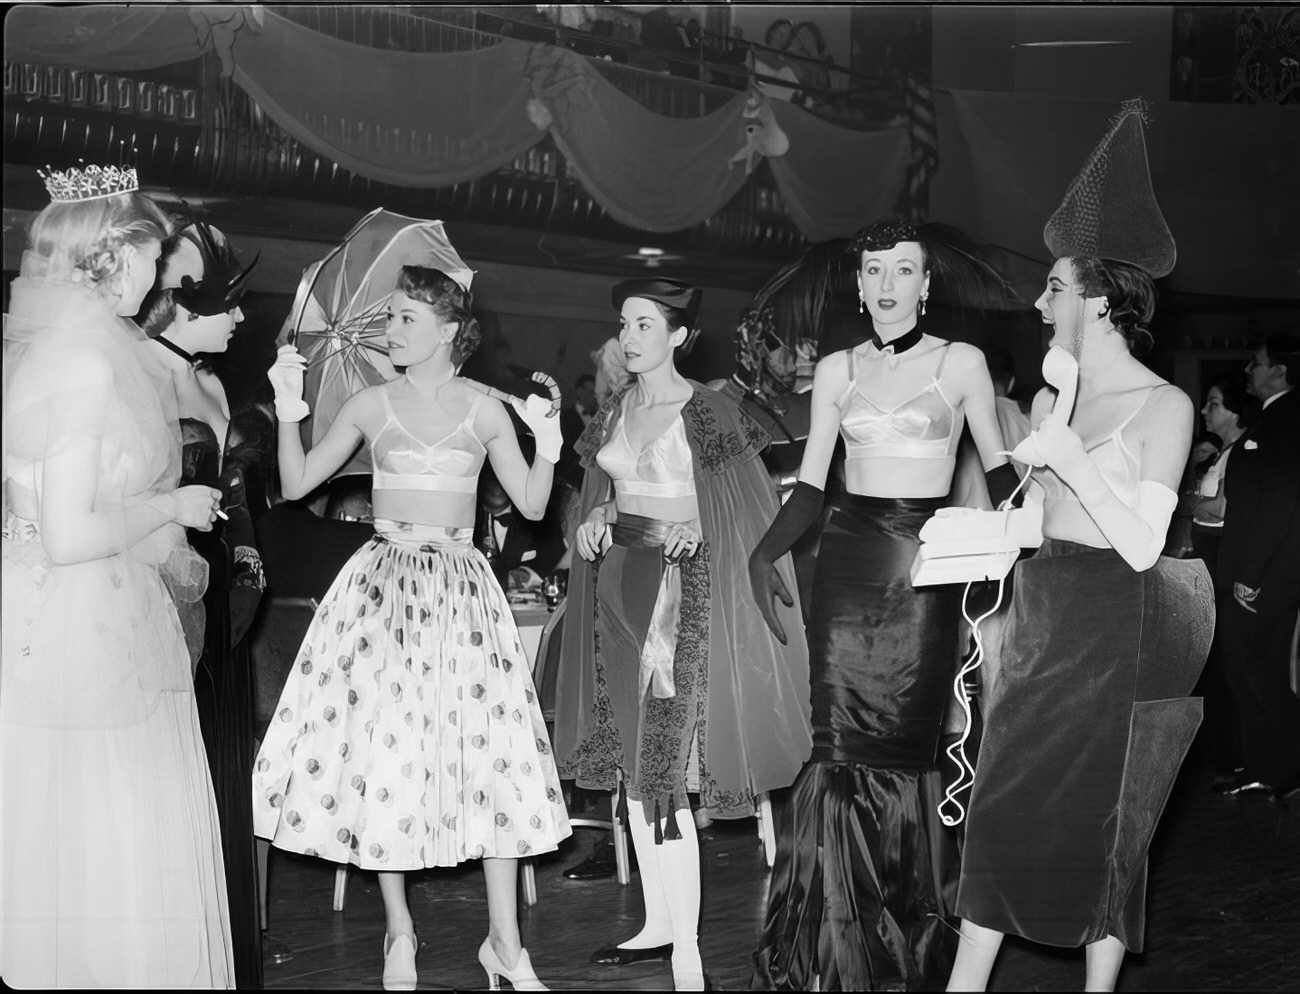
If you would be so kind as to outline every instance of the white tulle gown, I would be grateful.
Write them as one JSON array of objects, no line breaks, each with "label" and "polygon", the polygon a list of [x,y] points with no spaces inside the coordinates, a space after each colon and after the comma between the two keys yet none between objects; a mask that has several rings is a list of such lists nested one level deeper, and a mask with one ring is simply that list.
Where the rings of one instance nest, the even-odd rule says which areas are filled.
[{"label": "white tulle gown", "polygon": [[43,464],[94,439],[101,441],[94,507],[122,512],[177,483],[180,440],[142,351],[145,344],[135,325],[117,319],[96,295],[77,287],[16,279],[4,343],[3,654],[0,658],[0,976],[8,986],[31,988],[224,988],[232,985],[230,932],[216,810],[193,697],[189,659],[168,583],[201,588],[202,577],[184,571],[183,537],[174,526],[98,559],[62,565],[51,562],[40,532]]}]

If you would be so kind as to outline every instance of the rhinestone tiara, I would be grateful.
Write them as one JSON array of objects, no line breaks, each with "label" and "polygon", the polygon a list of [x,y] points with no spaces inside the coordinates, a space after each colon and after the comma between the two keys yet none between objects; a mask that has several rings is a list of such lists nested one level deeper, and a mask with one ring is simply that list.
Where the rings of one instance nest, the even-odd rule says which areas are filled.
[{"label": "rhinestone tiara", "polygon": [[123,168],[112,166],[89,165],[81,168],[74,167],[66,170],[53,170],[48,167],[46,172],[39,172],[53,203],[62,203],[88,201],[121,194],[136,192],[139,188],[136,168]]}]

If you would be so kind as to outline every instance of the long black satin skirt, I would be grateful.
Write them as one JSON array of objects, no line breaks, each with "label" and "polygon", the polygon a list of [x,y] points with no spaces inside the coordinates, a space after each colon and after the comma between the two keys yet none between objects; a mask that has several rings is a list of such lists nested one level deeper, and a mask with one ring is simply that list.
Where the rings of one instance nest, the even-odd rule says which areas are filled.
[{"label": "long black satin skirt", "polygon": [[263,985],[263,950],[252,809],[252,783],[250,774],[255,756],[253,722],[253,672],[251,654],[246,641],[237,647],[231,645],[230,576],[227,546],[216,531],[205,533],[191,532],[193,546],[209,563],[209,584],[203,600],[206,616],[204,648],[194,676],[196,707],[211,774],[219,819],[231,925],[232,949],[237,989],[260,989]]},{"label": "long black satin skirt", "polygon": [[985,722],[966,831],[958,905],[963,920],[1050,945],[1077,946],[1115,935],[1132,951],[1141,951],[1143,943],[1147,849],[1172,785],[1201,719],[1201,700],[1189,696],[1208,654],[1215,614],[1212,586],[1203,562],[1162,557],[1154,568],[1136,573],[1116,552],[1048,538],[1036,556],[1017,564],[1011,617],[1004,637],[999,695]]},{"label": "long black satin skirt", "polygon": [[960,586],[913,588],[908,577],[922,524],[947,502],[942,499],[890,499],[840,495],[828,502],[814,580],[808,635],[812,676],[813,754],[788,795],[777,807],[777,851],[769,892],[766,925],[756,956],[755,988],[789,990],[911,990],[942,987],[955,952],[955,932],[946,921],[957,874],[956,849],[935,812],[941,793],[936,759],[945,710],[959,658]]}]

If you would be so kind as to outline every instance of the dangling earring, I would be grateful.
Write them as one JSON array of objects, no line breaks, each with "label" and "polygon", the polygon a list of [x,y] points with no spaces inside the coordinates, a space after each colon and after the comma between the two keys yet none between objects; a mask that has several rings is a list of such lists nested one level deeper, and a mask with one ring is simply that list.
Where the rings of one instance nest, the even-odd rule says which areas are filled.
[{"label": "dangling earring", "polygon": [[928,298],[928,294],[923,294],[920,299],[920,314],[923,318],[926,313],[926,302]]},{"label": "dangling earring", "polygon": [[863,294],[860,289],[859,296],[859,313],[861,314],[865,312],[865,299]]}]

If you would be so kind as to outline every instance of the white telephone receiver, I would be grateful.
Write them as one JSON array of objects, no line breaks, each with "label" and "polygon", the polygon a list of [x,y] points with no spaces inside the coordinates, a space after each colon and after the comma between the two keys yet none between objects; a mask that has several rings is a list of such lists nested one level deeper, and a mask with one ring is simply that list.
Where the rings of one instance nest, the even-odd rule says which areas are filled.
[{"label": "white telephone receiver", "polygon": [[[1068,424],[1077,395],[1079,371],[1078,363],[1069,352],[1057,345],[1048,350],[1043,362],[1042,371],[1045,382],[1059,391],[1052,410],[1047,416]],[[1045,465],[1045,461],[1039,452],[1035,433],[1031,433],[1012,451],[1012,458],[1024,464],[1037,467]]]}]

